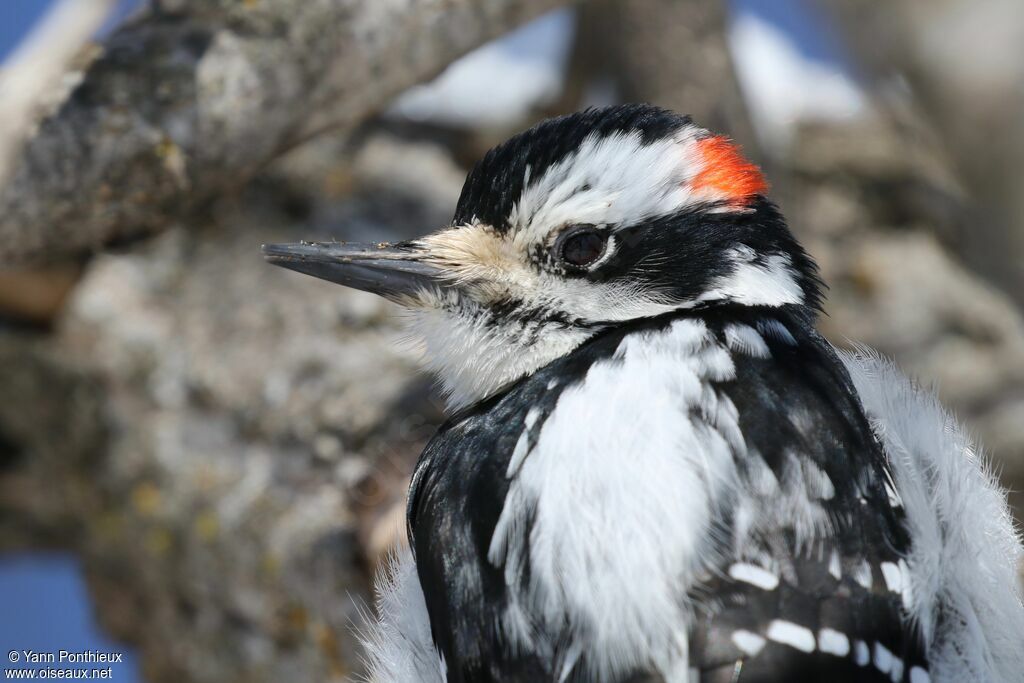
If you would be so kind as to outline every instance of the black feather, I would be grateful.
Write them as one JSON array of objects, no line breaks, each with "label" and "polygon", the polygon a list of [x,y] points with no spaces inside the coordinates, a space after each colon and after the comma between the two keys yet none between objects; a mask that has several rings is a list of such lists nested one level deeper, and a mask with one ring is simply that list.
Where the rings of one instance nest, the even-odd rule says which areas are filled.
[{"label": "black feather", "polygon": [[[788,342],[765,336],[772,355],[766,359],[735,353],[736,379],[714,385],[736,405],[749,452],[763,458],[781,482],[786,482],[791,453],[824,471],[835,486],[835,495],[824,503],[832,531],[825,545],[809,549],[797,547],[793,530],[782,525],[754,540],[789,571],[776,591],[767,591],[728,579],[728,563],[685,595],[699,608],[691,633],[691,665],[701,670],[702,680],[885,680],[873,666],[858,667],[853,654],[841,657],[769,643],[759,655],[746,657],[730,639],[737,628],[763,634],[773,619],[790,620],[814,630],[827,626],[873,645],[878,642],[904,661],[904,678],[912,665],[925,665],[917,634],[902,620],[899,596],[886,590],[879,569],[881,561],[898,562],[910,549],[901,510],[890,505],[885,490],[886,462],[843,367],[827,343],[811,327],[811,316],[801,307],[761,310],[733,307],[683,314],[700,317],[724,341],[724,325],[738,321],[757,326],[765,316],[782,320],[793,336]],[[490,399],[455,416],[442,427],[423,453],[410,493],[409,528],[436,644],[446,661],[450,683],[497,681],[554,681],[567,642],[562,632],[535,634],[545,652],[515,652],[502,637],[501,618],[512,592],[524,587],[506,585],[503,571],[487,561],[488,549],[508,491],[507,466],[531,407],[539,413],[529,438],[534,439],[565,390],[581,382],[594,362],[609,362],[625,336],[664,328],[681,314],[630,324],[604,333]],[[851,579],[853,565],[864,561],[873,569],[873,588],[868,591]],[[828,573],[828,556],[834,547],[842,559],[843,579],[837,580]],[[587,663],[579,661],[569,680],[586,681]],[[722,510],[723,538],[730,538],[731,511]],[[655,673],[641,670],[633,673],[642,681]],[[737,453],[740,471],[749,464]]]}]

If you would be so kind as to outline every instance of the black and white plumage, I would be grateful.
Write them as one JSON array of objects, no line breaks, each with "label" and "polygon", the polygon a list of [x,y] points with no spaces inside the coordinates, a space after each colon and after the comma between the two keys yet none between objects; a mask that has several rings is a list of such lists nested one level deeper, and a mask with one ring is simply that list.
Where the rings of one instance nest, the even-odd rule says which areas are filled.
[{"label": "black and white plumage", "polygon": [[381,617],[368,642],[374,679],[386,682],[583,681],[607,682],[1024,680],[1024,611],[1015,570],[1022,553],[1002,494],[962,433],[936,403],[876,357],[841,355],[813,330],[820,290],[815,267],[766,196],[762,176],[728,143],[669,111],[636,105],[594,110],[546,122],[491,151],[468,178],[451,227],[410,243],[374,247],[333,244],[271,245],[264,249],[272,262],[385,295],[410,309],[412,327],[424,340],[427,364],[439,374],[455,412],[425,449],[411,484],[408,517],[412,553],[401,554],[381,593]]}]

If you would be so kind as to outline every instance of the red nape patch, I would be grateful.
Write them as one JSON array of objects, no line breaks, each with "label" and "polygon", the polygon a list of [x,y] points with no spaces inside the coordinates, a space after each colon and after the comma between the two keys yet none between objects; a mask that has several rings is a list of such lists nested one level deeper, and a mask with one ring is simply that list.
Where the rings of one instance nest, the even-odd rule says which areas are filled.
[{"label": "red nape patch", "polygon": [[759,168],[743,157],[737,146],[724,136],[715,136],[698,140],[697,144],[704,163],[704,169],[691,181],[694,191],[707,191],[731,201],[744,202],[755,195],[767,193],[768,185]]}]

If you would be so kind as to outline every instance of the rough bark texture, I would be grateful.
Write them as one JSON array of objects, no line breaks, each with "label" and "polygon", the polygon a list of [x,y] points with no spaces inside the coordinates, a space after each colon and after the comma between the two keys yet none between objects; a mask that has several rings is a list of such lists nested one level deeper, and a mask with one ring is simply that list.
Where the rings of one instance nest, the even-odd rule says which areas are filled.
[{"label": "rough bark texture", "polygon": [[73,65],[112,10],[116,0],[60,0],[51,5],[41,23],[5,61],[0,69],[0,187],[6,182],[12,162],[33,130],[33,126],[43,115],[55,96],[61,99],[66,73],[74,70]]},{"label": "rough bark texture", "polygon": [[381,107],[399,91],[434,74],[458,56],[524,20],[561,3],[556,0],[374,0],[262,0],[256,3],[233,0],[165,0],[137,21],[118,30],[107,42],[104,54],[89,67],[81,85],[29,143],[10,181],[0,191],[0,262],[49,259],[160,229],[236,186],[282,152],[324,129],[350,126]]},{"label": "rough bark texture", "polygon": [[267,266],[259,255],[259,242],[336,235],[357,239],[402,239],[448,221],[463,177],[438,148],[374,137],[353,160],[340,153],[341,145],[319,143],[290,156],[241,197],[241,201],[191,229],[176,227],[126,253],[93,258],[54,333],[0,331],[0,549],[56,547],[74,550],[82,559],[101,619],[114,636],[138,647],[147,681],[223,682],[340,681],[360,672],[355,632],[370,601],[369,582],[374,567],[403,531],[401,502],[411,467],[441,415],[425,378],[415,372],[414,351],[401,346],[396,308],[380,299]]},{"label": "rough bark texture", "polygon": [[588,76],[611,80],[621,101],[646,101],[691,115],[701,125],[716,131],[726,131],[753,156],[757,156],[756,143],[739,87],[736,80],[726,38],[728,4],[717,0],[594,0],[581,7],[580,36],[574,60]]},{"label": "rough bark texture", "polygon": [[940,135],[939,143],[955,161],[956,170],[976,201],[978,218],[963,241],[966,260],[1012,295],[1019,307],[1024,305],[1024,198],[1020,171],[1024,158],[1024,17],[1019,0],[897,0],[881,3],[870,0],[817,0],[832,11],[862,70],[868,75],[877,92],[911,90],[920,113]]}]

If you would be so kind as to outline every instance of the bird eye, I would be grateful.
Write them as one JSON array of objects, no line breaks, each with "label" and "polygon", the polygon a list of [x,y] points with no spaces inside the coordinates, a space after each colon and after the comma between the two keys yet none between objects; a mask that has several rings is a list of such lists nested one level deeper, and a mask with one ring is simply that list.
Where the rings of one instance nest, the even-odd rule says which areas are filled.
[{"label": "bird eye", "polygon": [[582,228],[570,232],[562,239],[559,253],[562,260],[566,263],[576,267],[586,267],[597,261],[605,253],[606,239],[602,234],[591,228]]}]

